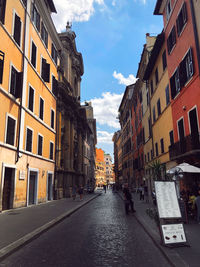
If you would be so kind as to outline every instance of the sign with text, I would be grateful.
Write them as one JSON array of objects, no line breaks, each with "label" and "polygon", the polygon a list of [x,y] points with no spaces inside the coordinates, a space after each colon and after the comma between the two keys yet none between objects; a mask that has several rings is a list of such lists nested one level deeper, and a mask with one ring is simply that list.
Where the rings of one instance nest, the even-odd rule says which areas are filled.
[{"label": "sign with text", "polygon": [[164,243],[167,245],[168,244],[181,243],[185,243],[186,241],[185,233],[184,231],[183,224],[170,224],[166,225],[162,225],[162,230]]},{"label": "sign with text", "polygon": [[176,191],[175,184],[174,182],[166,181],[155,181],[155,186],[157,205],[158,209],[159,217],[164,219],[165,218],[169,219],[170,218],[181,218],[181,214],[179,205]]}]

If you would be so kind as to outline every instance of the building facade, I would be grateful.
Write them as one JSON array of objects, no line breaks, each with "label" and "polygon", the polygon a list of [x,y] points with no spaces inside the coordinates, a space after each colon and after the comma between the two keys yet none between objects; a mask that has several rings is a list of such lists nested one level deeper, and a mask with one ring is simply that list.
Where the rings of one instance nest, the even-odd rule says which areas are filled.
[{"label": "building facade", "polygon": [[60,48],[61,44],[51,18],[51,13],[56,12],[53,1],[17,1],[5,0],[1,1],[0,12],[0,32],[1,36],[0,53],[0,97],[2,125],[0,132],[0,181],[1,185],[0,192],[0,210],[21,207],[44,202],[53,198],[53,191],[55,160],[56,114],[56,98],[54,94],[52,77],[58,78],[57,71],[57,67],[59,64],[59,58],[57,52]]}]

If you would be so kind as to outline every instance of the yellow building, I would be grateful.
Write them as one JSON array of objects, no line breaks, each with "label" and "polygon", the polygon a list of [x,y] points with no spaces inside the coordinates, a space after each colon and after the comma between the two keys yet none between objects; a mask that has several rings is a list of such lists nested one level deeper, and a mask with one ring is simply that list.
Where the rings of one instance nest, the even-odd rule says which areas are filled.
[{"label": "yellow building", "polygon": [[0,195],[0,210],[2,210],[35,204],[52,199],[53,195],[54,172],[55,158],[54,154],[55,150],[55,143],[56,103],[56,99],[54,95],[54,87],[57,76],[57,67],[59,60],[56,52],[62,47],[51,18],[51,13],[56,11],[52,0],[48,1],[3,0],[0,9],[0,33],[1,37],[0,48],[0,107],[1,126],[0,133],[0,180],[1,184]]},{"label": "yellow building", "polygon": [[151,144],[146,146],[145,151],[145,165],[146,177],[152,176],[151,169],[151,165],[154,160],[158,160],[161,164],[163,168],[163,176],[164,174],[164,170],[172,167],[173,163],[169,159],[169,150],[170,140],[173,131],[171,107],[170,103],[169,84],[167,66],[165,45],[164,38],[164,34],[163,32],[157,36],[145,73],[144,79],[148,81],[149,86],[150,106],[151,129],[152,133],[151,140]]}]

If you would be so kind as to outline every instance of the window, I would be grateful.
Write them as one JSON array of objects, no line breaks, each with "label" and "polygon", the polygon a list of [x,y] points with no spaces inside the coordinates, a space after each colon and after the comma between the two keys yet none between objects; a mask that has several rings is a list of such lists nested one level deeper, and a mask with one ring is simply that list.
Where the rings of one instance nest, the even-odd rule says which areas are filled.
[{"label": "window", "polygon": [[150,160],[150,156],[148,151],[147,156],[149,162]]},{"label": "window", "polygon": [[194,72],[193,60],[192,53],[192,49],[190,48],[187,53],[186,55],[180,64],[180,70],[181,86],[183,87],[188,80],[193,76]]},{"label": "window", "polygon": [[161,153],[164,153],[164,142],[163,137],[161,140],[160,138],[161,149]]},{"label": "window", "polygon": [[149,136],[153,135],[152,134],[151,120],[152,119],[148,118],[148,124],[149,132]]},{"label": "window", "polygon": [[15,13],[14,28],[14,30],[13,37],[17,44],[20,46],[21,40],[21,20],[19,16]]},{"label": "window", "polygon": [[173,75],[170,79],[171,92],[171,96],[173,100],[175,96],[179,93],[181,88],[180,85],[180,80],[179,76],[180,68],[178,67]]},{"label": "window", "polygon": [[54,145],[51,141],[50,143],[50,154],[49,158],[52,160],[53,160],[54,146]]},{"label": "window", "polygon": [[147,162],[147,157],[145,153],[145,162]]},{"label": "window", "polygon": [[31,61],[32,65],[36,68],[36,62],[37,48],[33,41],[32,40],[31,54]]},{"label": "window", "polygon": [[151,91],[151,95],[152,95],[154,90],[153,87],[153,80],[151,80],[150,85]]},{"label": "window", "polygon": [[0,0],[0,20],[2,23],[3,25],[5,21],[5,14],[6,4],[6,0]]},{"label": "window", "polygon": [[40,100],[39,113],[39,117],[42,121],[44,118],[44,101],[40,96]]},{"label": "window", "polygon": [[46,59],[42,58],[42,63],[41,76],[42,78],[45,82],[49,82],[50,70],[50,64],[46,63]]},{"label": "window", "polygon": [[55,96],[57,96],[58,80],[57,82],[56,78],[52,75],[52,91]]},{"label": "window", "polygon": [[156,142],[155,144],[156,156],[158,156],[158,143]]},{"label": "window", "polygon": [[17,98],[21,98],[22,88],[23,72],[18,72],[12,65],[11,70],[11,76],[10,89],[10,93]]},{"label": "window", "polygon": [[31,18],[38,31],[40,31],[40,15],[37,10],[35,5],[33,2],[32,7],[32,11]]},{"label": "window", "polygon": [[153,122],[157,121],[156,120],[155,105],[153,108]]},{"label": "window", "polygon": [[55,63],[57,64],[57,51],[53,43],[52,42],[51,55]]},{"label": "window", "polygon": [[161,110],[160,99],[158,99],[157,103],[157,107],[158,117],[161,113]]},{"label": "window", "polygon": [[187,21],[187,15],[186,4],[185,1],[182,7],[180,12],[176,21],[177,31],[178,36],[180,36],[181,32],[182,32],[183,28]]},{"label": "window", "polygon": [[165,50],[162,55],[162,59],[163,71],[166,69],[167,65],[166,52]]},{"label": "window", "polygon": [[176,36],[175,25],[172,29],[171,33],[170,33],[168,38],[167,41],[168,54],[170,54],[173,48],[176,43]]},{"label": "window", "polygon": [[156,68],[155,73],[155,83],[157,86],[158,82],[158,68]]},{"label": "window", "polygon": [[44,42],[46,47],[48,48],[48,33],[42,21],[41,26],[41,37]]},{"label": "window", "polygon": [[169,91],[169,85],[167,85],[167,87],[165,89],[166,103],[167,106],[170,102]]},{"label": "window", "polygon": [[29,88],[29,94],[28,105],[29,111],[30,109],[33,113],[34,105],[34,90],[30,85]]},{"label": "window", "polygon": [[3,73],[4,63],[4,59],[5,55],[4,52],[0,51],[0,84],[2,84],[3,80]]},{"label": "window", "polygon": [[41,155],[42,156],[43,140],[43,137],[40,135],[38,135],[38,155]]},{"label": "window", "polygon": [[55,129],[54,128],[55,114],[54,110],[51,110],[51,128]]},{"label": "window", "polygon": [[171,13],[171,1],[170,0],[167,2],[166,9],[166,14],[167,22]]},{"label": "window", "polygon": [[178,126],[179,140],[182,141],[184,140],[185,134],[184,127],[184,123],[183,119],[180,119],[178,122]]},{"label": "window", "polygon": [[26,137],[26,151],[32,152],[32,146],[33,132],[31,129],[27,128]]},{"label": "window", "polygon": [[170,145],[173,145],[174,143],[174,137],[173,130],[169,132],[170,140]]},{"label": "window", "polygon": [[10,145],[14,146],[15,140],[15,132],[16,124],[16,120],[12,118],[9,115],[7,118],[7,124],[6,139],[6,144],[10,144]]},{"label": "window", "polygon": [[153,150],[151,148],[151,160],[153,160]]}]

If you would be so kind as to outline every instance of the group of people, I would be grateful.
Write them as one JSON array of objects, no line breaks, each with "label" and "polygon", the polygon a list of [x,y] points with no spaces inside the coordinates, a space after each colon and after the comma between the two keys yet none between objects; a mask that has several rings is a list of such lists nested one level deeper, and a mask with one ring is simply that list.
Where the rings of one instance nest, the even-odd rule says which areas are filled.
[{"label": "group of people", "polygon": [[186,207],[186,208],[188,215],[192,217],[192,218],[196,218],[198,223],[200,224],[200,188],[197,188],[197,189],[190,192],[191,191],[186,191],[183,189],[180,194],[182,199],[184,200]]}]

